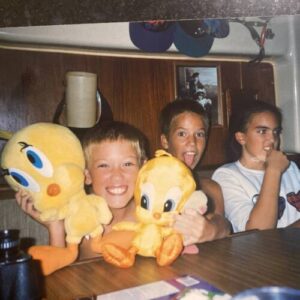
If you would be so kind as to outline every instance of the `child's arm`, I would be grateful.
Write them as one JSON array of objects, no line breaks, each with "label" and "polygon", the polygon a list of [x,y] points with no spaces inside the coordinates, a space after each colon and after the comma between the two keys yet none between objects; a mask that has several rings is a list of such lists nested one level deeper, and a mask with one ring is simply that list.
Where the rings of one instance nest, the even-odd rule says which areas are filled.
[{"label": "child's arm", "polygon": [[47,225],[44,225],[47,227],[49,234],[49,244],[52,246],[61,247],[65,247],[65,234],[64,221],[62,220],[57,220],[59,221],[55,221],[47,222]]},{"label": "child's arm", "polygon": [[53,246],[62,247],[66,246],[65,245],[65,236],[64,223],[62,220],[58,221],[45,222],[41,221],[40,217],[40,213],[33,207],[33,203],[31,197],[29,193],[23,190],[19,190],[15,195],[16,200],[18,204],[25,213],[31,217],[36,221],[47,228],[49,235],[49,244]]},{"label": "child's arm", "polygon": [[278,205],[278,200],[280,189],[281,179],[282,173],[289,167],[289,162],[286,156],[280,151],[272,150],[267,156],[265,173],[263,181],[259,195],[256,203],[249,216],[249,218],[246,224],[246,229],[269,229],[277,227]]},{"label": "child's arm", "polygon": [[224,200],[221,188],[219,184],[215,181],[209,178],[202,178],[201,180],[202,188],[205,193],[209,198],[211,202],[211,210],[205,216],[207,221],[210,228],[211,236],[211,240],[213,240],[225,237],[232,233],[232,228],[231,224],[225,217],[224,204]]},{"label": "child's arm", "polygon": [[184,239],[184,246],[190,245],[195,243],[199,243],[216,239],[224,237],[229,235],[231,231],[231,227],[230,223],[224,216],[224,206],[222,193],[220,188],[218,184],[212,180],[208,178],[203,178],[201,181],[201,186],[203,191],[213,202],[213,211],[203,216],[197,209],[193,209],[189,208],[184,210],[182,214],[175,217],[175,221],[174,228],[182,234]]}]

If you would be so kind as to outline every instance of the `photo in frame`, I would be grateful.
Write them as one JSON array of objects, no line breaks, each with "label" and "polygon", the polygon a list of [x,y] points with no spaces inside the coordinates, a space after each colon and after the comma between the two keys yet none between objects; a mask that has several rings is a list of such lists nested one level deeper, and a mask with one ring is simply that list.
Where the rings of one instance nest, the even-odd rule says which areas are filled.
[{"label": "photo in frame", "polygon": [[223,117],[222,100],[220,94],[220,80],[219,69],[218,65],[202,65],[195,64],[191,65],[176,65],[176,94],[178,99],[191,99],[199,102],[202,106],[207,112],[210,117],[212,126],[223,125]]}]

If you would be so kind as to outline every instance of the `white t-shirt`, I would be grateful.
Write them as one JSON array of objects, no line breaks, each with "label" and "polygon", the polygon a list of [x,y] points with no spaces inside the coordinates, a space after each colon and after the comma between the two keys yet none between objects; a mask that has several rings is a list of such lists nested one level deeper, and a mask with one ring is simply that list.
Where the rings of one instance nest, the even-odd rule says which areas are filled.
[{"label": "white t-shirt", "polygon": [[[251,211],[252,210],[260,192],[261,187],[264,175],[264,171],[254,170],[246,168],[238,161],[227,164],[217,169],[211,178],[219,183],[222,189],[224,199],[225,211],[225,215],[232,224],[234,232],[244,231]],[[278,218],[277,227],[285,227],[294,222],[300,219],[300,170],[294,162],[291,162],[289,167],[283,174],[281,180],[281,184],[278,202]]]}]

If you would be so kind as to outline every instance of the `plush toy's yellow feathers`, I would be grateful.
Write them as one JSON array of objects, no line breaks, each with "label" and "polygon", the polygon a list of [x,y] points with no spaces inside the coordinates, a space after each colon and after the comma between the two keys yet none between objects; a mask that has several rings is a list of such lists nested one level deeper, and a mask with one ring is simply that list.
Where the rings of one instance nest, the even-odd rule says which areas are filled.
[{"label": "plush toy's yellow feathers", "polygon": [[68,246],[64,253],[61,248],[58,256],[55,247],[37,246],[30,249],[30,253],[36,258],[41,260],[44,273],[48,274],[72,262],[76,258],[78,244],[84,236],[98,237],[103,233],[103,224],[108,224],[112,217],[111,213],[104,199],[94,195],[86,195],[84,188],[84,155],[79,140],[67,127],[50,123],[38,123],[28,126],[15,133],[6,144],[3,150],[1,160],[1,166],[4,170],[6,182],[15,190],[24,189],[30,194],[35,208],[40,212],[40,217],[42,221],[64,220]]},{"label": "plush toy's yellow feathers", "polygon": [[171,225],[173,219],[172,216],[181,212],[187,204],[199,208],[205,208],[201,210],[206,211],[207,197],[200,191],[195,191],[196,185],[191,172],[187,166],[179,160],[163,150],[157,150],[155,158],[148,161],[140,170],[138,176],[134,195],[136,204],[136,211],[137,223],[125,222],[118,223],[114,227],[115,230],[128,230],[135,231],[136,235],[132,243],[132,247],[127,250],[116,246],[112,244],[106,244],[103,248],[103,255],[105,260],[120,267],[128,267],[132,265],[136,254],[156,257],[158,264],[162,266],[169,264],[175,260],[183,249],[183,244],[181,235],[174,231]]}]

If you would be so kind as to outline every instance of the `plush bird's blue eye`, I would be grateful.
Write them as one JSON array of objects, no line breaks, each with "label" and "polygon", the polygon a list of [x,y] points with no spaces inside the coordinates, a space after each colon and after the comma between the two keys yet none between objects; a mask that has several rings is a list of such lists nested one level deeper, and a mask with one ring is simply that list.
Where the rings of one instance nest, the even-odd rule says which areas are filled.
[{"label": "plush bird's blue eye", "polygon": [[40,190],[40,188],[38,184],[30,175],[25,172],[15,168],[9,168],[8,170],[9,176],[11,176],[18,184],[27,189],[34,192],[39,192]]},{"label": "plush bird's blue eye", "polygon": [[175,187],[171,187],[166,193],[164,199],[165,199],[163,208],[163,212],[169,212],[176,211],[178,210],[178,206],[181,201],[183,201],[183,196],[182,198],[183,193],[182,189],[180,187],[174,186]]},{"label": "plush bird's blue eye", "polygon": [[175,201],[171,199],[169,199],[165,202],[163,211],[165,212],[169,212],[175,210],[176,206]]},{"label": "plush bird's blue eye", "polygon": [[36,168],[36,170],[44,176],[47,177],[51,177],[53,174],[53,168],[51,163],[44,153],[32,146],[28,146],[23,149],[25,153],[32,166]]},{"label": "plush bird's blue eye", "polygon": [[28,150],[26,154],[27,154],[27,157],[32,164],[37,168],[41,168],[43,167],[43,163],[41,159],[38,154],[34,151],[30,150]]},{"label": "plush bird's blue eye", "polygon": [[140,206],[145,209],[149,211],[152,211],[155,197],[155,193],[154,186],[152,183],[148,182],[147,183],[143,183],[141,187]]},{"label": "plush bird's blue eye", "polygon": [[28,187],[29,186],[29,182],[27,181],[25,177],[20,174],[16,172],[11,172],[10,174],[13,178],[16,181],[21,185],[25,187]]},{"label": "plush bird's blue eye", "polygon": [[147,195],[142,195],[141,200],[141,207],[147,210],[149,210],[149,199]]}]

